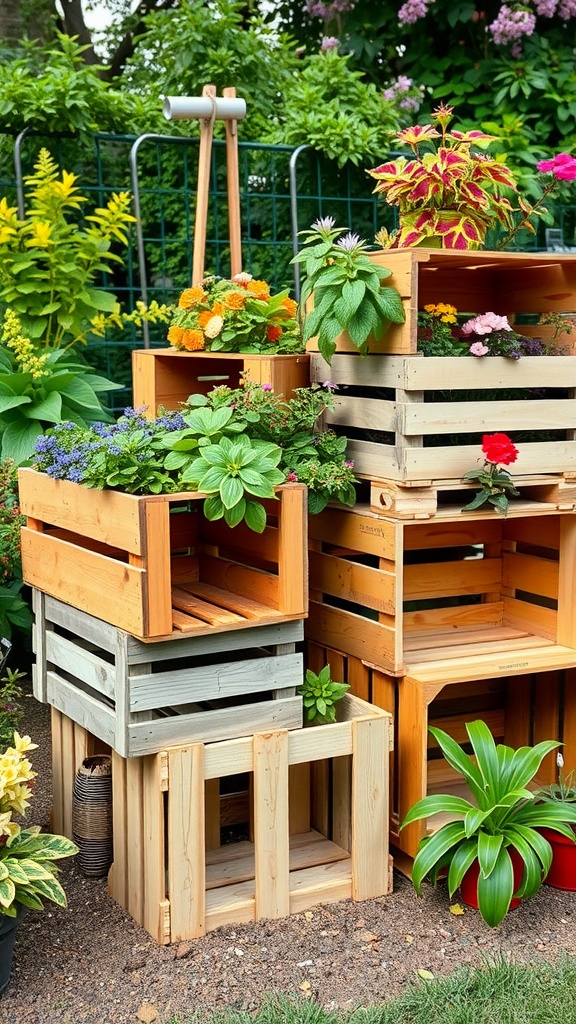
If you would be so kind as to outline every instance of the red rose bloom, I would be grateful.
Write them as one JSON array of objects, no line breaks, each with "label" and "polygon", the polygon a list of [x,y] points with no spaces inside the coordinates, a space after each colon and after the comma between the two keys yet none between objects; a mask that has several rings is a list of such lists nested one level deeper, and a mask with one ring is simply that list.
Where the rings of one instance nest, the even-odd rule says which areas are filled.
[{"label": "red rose bloom", "polygon": [[482,450],[487,462],[507,466],[516,461],[518,454],[518,450],[507,435],[502,433],[497,433],[490,435],[484,435],[482,442]]}]

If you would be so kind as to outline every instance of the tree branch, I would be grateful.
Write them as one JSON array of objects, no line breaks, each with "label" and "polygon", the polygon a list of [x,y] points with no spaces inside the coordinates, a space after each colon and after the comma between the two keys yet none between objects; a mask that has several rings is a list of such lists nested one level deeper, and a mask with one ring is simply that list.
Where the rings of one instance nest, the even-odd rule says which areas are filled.
[{"label": "tree branch", "polygon": [[107,67],[102,73],[102,79],[110,81],[118,77],[123,71],[127,61],[133,54],[135,50],[135,40],[147,30],[143,19],[153,10],[173,9],[179,7],[179,0],[142,0],[129,20],[129,27],[111,57]]}]

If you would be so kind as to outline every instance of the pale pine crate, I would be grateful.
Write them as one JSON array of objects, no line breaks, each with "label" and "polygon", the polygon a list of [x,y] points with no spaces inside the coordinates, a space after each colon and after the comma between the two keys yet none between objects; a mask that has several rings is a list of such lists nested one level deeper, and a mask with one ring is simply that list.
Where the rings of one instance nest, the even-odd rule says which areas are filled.
[{"label": "pale pine crate", "polygon": [[24,581],[46,593],[143,639],[154,639],[182,635],[205,635],[302,618],[307,611],[306,539],[307,533],[307,488],[297,483],[276,488],[277,499],[264,502],[269,519],[263,534],[256,534],[242,523],[231,529],[223,521],[209,522],[202,513],[204,496],[196,492],[138,496],[111,490],[97,490],[28,469],[19,470],[20,507],[28,522],[22,531],[22,558]]},{"label": "pale pine crate", "polygon": [[[110,893],[161,944],[195,938],[223,925],[288,916],[320,903],[375,898],[391,891],[391,865],[388,849],[388,752],[392,744],[391,715],[345,694],[335,724],[290,731],[276,730],[237,740],[168,749],[158,755],[129,762],[113,756],[114,827],[114,861],[109,880]],[[247,772],[253,780],[253,840],[211,847],[206,841],[206,823],[211,811],[206,785],[211,780]],[[318,830],[329,818],[332,824],[325,834]]]},{"label": "pale pine crate", "polygon": [[[417,314],[426,304],[448,303],[454,305],[460,313],[478,314],[490,311],[513,319],[524,314],[536,315],[547,312],[574,313],[576,309],[576,254],[444,250],[419,248],[376,251],[368,255],[374,263],[391,271],[391,275],[384,280],[384,285],[396,288],[401,297],[406,319],[403,324],[391,324],[381,340],[369,339],[369,353],[415,354],[417,350]],[[336,339],[337,353],[357,353],[356,349],[345,332]],[[571,337],[560,335],[558,345],[572,345]],[[306,347],[312,353],[319,351],[314,337]],[[333,380],[330,374],[321,379]],[[317,362],[314,355],[311,369]]]},{"label": "pale pine crate", "polygon": [[271,384],[274,392],[288,399],[293,397],[295,389],[309,386],[309,358],[308,354],[277,355],[207,352],[187,352],[167,348],[138,350],[132,353],[133,387],[133,403],[136,408],[146,407],[148,416],[155,417],[160,409],[177,411],[190,395],[207,394],[213,387],[225,385],[235,390],[244,378],[255,384]]},{"label": "pale pine crate", "polygon": [[520,672],[569,667],[576,662],[576,624],[573,613],[576,578],[576,516],[572,511],[518,512],[512,507],[507,518],[489,510],[464,513],[452,507],[425,521],[406,521],[377,515],[359,505],[352,509],[329,508],[310,521],[310,609],[305,631],[309,640],[338,649],[393,675],[458,681]]},{"label": "pale pine crate", "polygon": [[218,740],[250,734],[257,730],[302,727],[302,699],[295,693],[303,678],[303,660],[295,645],[303,639],[302,621],[291,621],[218,634],[147,643],[83,612],[34,590],[34,645],[36,661],[33,670],[34,695],[39,700],[52,706],[125,758],[135,757],[183,742]]}]

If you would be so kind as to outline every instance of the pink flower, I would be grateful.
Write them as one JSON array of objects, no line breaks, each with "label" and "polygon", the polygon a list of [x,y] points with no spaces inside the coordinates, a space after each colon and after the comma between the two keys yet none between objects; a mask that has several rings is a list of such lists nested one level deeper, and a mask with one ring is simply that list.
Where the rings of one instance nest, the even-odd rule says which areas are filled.
[{"label": "pink flower", "polygon": [[266,383],[261,385],[261,390],[265,392],[269,392],[273,391],[273,387],[271,383]]},{"label": "pink flower", "polygon": [[487,312],[465,322],[462,326],[461,330],[464,335],[478,334],[482,336],[500,330],[511,331],[512,329],[506,317],[498,315],[492,312]]},{"label": "pink flower", "polygon": [[557,180],[571,181],[576,180],[576,158],[566,153],[561,153],[548,160],[541,161],[537,163],[537,170],[543,173],[552,173]]},{"label": "pink flower", "polygon": [[490,352],[489,348],[480,341],[478,341],[471,345],[469,351],[473,355],[479,357],[485,356]]},{"label": "pink flower", "polygon": [[295,472],[291,471],[286,476],[286,480],[289,482],[297,482],[298,480],[297,474]]}]

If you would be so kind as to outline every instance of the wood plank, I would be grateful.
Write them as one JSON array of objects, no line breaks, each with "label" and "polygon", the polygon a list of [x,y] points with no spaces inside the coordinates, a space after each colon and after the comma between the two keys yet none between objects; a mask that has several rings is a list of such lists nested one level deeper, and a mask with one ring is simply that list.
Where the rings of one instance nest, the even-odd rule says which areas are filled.
[{"label": "wood plank", "polygon": [[[353,439],[348,442],[347,457],[354,461],[356,475],[370,480],[385,479],[396,481],[416,481],[445,478],[461,479],[478,458],[478,445],[460,445],[456,447],[396,448],[391,445]],[[527,475],[548,472],[563,472],[576,470],[576,442],[572,441],[524,442],[514,470],[520,475]]]},{"label": "wood plank", "polygon": [[433,689],[440,683],[444,685],[450,682],[460,682],[477,679],[490,678],[572,667],[574,658],[573,649],[555,644],[543,644],[538,647],[524,649],[520,651],[501,650],[499,645],[498,650],[466,657],[449,659],[420,665],[415,661],[409,668],[418,678],[420,682]]},{"label": "wood plank", "polygon": [[110,653],[114,653],[116,647],[117,631],[115,627],[91,615],[47,595],[44,595],[45,618],[48,623],[58,625],[71,632],[83,637],[86,641]]},{"label": "wood plank", "polygon": [[574,620],[574,604],[576,592],[576,524],[574,515],[560,519],[560,558],[558,600],[557,633],[558,642],[576,648],[576,626]]},{"label": "wood plank", "polygon": [[500,588],[502,565],[500,558],[482,558],[480,559],[465,559],[435,563],[404,566],[404,600],[408,601],[487,593]]},{"label": "wood plank", "polygon": [[388,830],[389,796],[388,761],[385,755],[391,745],[389,734],[390,718],[378,718],[370,720],[355,720],[352,724],[353,752],[352,787],[352,899],[360,900],[378,897],[388,892]]},{"label": "wood plank", "polygon": [[257,918],[279,918],[289,914],[289,830],[288,777],[288,732],[269,732],[254,735],[254,837],[255,859],[255,905]]},{"label": "wood plank", "polygon": [[482,643],[499,644],[505,640],[523,639],[530,635],[526,630],[520,630],[513,627],[498,626],[477,627],[473,626],[463,629],[453,629],[446,631],[440,628],[435,631],[429,630],[423,633],[412,633],[405,641],[405,652],[422,652],[422,660],[437,660],[445,655],[441,652],[446,648],[460,646],[467,643],[474,644]]},{"label": "wood plank", "polygon": [[127,647],[129,660],[132,665],[145,664],[151,661],[163,661],[167,662],[184,657],[212,655],[253,648],[291,642],[302,642],[304,630],[302,619],[276,619],[275,621],[261,625],[251,625],[249,630],[243,629],[217,632],[209,631],[200,637],[188,637],[178,634],[173,634],[170,639],[149,641],[127,636]]},{"label": "wood plank", "polygon": [[481,604],[465,605],[457,607],[448,607],[425,609],[410,612],[405,610],[403,616],[404,646],[407,650],[411,644],[411,634],[417,634],[421,637],[428,635],[432,636],[437,632],[450,629],[461,631],[470,628],[479,630],[484,626],[498,626],[502,624],[503,610],[503,601],[488,601]]},{"label": "wood plank", "polygon": [[270,729],[300,729],[302,724],[302,701],[298,696],[284,699],[248,704],[234,710],[232,715],[229,708],[225,708],[193,715],[179,715],[147,722],[136,722],[129,726],[129,756],[139,756],[170,746],[200,741],[208,743]]},{"label": "wood plank", "polygon": [[50,708],[51,722],[52,760],[52,803],[51,828],[57,834],[62,834],[64,826],[63,789],[63,770],[62,737],[62,726],[63,714],[53,706]]},{"label": "wood plank", "polygon": [[503,622],[521,629],[528,630],[537,636],[548,640],[556,643],[558,632],[558,613],[551,609],[545,608],[527,601],[505,597],[503,603]]},{"label": "wood plank", "polygon": [[371,608],[389,615],[395,615],[398,610],[396,604],[396,574],[381,569],[363,565],[327,554],[309,551],[309,562],[310,584],[316,590],[362,606]]},{"label": "wood plank", "polygon": [[[563,430],[576,424],[576,400],[568,399],[487,401],[461,402],[430,402],[418,404],[400,405],[398,411],[399,431],[406,436],[437,434],[523,430]],[[362,398],[366,419],[369,419],[370,404]],[[378,427],[374,424],[371,429],[392,429],[388,427]]]},{"label": "wood plank", "polygon": [[31,469],[19,469],[19,495],[20,507],[23,514],[50,524],[136,554],[143,554],[143,538],[141,528],[141,510],[144,499],[114,490],[89,490],[81,485],[62,480],[55,480],[44,474]]},{"label": "wood plank", "polygon": [[112,700],[115,698],[115,690],[114,667],[91,651],[85,649],[80,640],[72,641],[51,631],[46,631],[46,659],[54,666],[80,679],[93,689]]},{"label": "wood plank", "polygon": [[335,863],[322,865],[291,874],[290,883],[290,914],[301,913],[312,907],[325,903],[339,902],[352,897],[352,882],[350,874],[350,860],[343,860]]},{"label": "wood plank", "polygon": [[[543,672],[534,677],[533,742],[534,746],[542,740],[561,740],[561,707],[560,680],[558,672]],[[548,785],[557,781],[556,750],[545,757],[538,771],[538,777],[544,785]]]},{"label": "wood plank", "polygon": [[308,523],[307,490],[301,485],[294,485],[283,489],[279,518],[278,568],[279,580],[278,605],[280,611],[286,614],[304,614],[308,605],[308,566],[307,561],[308,539],[307,527]]},{"label": "wood plank", "polygon": [[241,621],[241,616],[231,611],[226,610],[195,597],[192,583],[191,587],[172,587],[172,605],[179,610],[191,615],[211,625],[237,623]]},{"label": "wood plank", "polygon": [[205,806],[203,748],[201,743],[189,747],[168,751],[169,772],[168,835],[168,891],[170,895],[171,942],[198,937],[205,934],[205,893],[206,885],[205,862]]},{"label": "wood plank", "polygon": [[166,898],[166,871],[164,841],[165,820],[163,792],[161,782],[162,758],[158,755],[143,759],[143,806],[144,840],[143,844],[144,858],[144,915],[143,926],[155,939],[159,944],[166,944],[171,937],[165,934],[163,905]]},{"label": "wood plank", "polygon": [[145,537],[145,565],[146,571],[144,596],[145,623],[144,635],[161,635],[170,631],[172,626],[171,582],[170,569],[170,539],[169,504],[165,501],[148,501],[143,505]]},{"label": "wood plank", "polygon": [[130,711],[135,712],[189,702],[227,698],[241,694],[256,693],[300,685],[303,674],[303,656],[299,654],[290,654],[277,657],[270,656],[223,662],[212,665],[200,665],[175,671],[155,672],[130,677]]},{"label": "wood plank", "polygon": [[361,506],[350,509],[327,509],[309,519],[309,535],[311,539],[321,541],[360,552],[369,553],[392,561],[396,558],[397,543],[396,539],[397,527],[395,523],[372,514]]},{"label": "wood plank", "polygon": [[[113,828],[114,841],[113,846],[113,864],[108,879],[108,890],[113,899],[122,907],[128,908],[128,841],[127,792],[126,779],[127,761],[113,750],[112,755]],[[143,915],[134,918],[138,924],[143,925]],[[136,912],[139,908],[132,903],[132,909]],[[144,901],[139,905],[141,910]]]},{"label": "wood plank", "polygon": [[563,744],[562,751],[565,763],[565,775],[576,770],[576,668],[569,668],[564,675],[562,736]]},{"label": "wood plank", "polygon": [[558,563],[550,560],[516,552],[503,552],[503,569],[502,584],[507,587],[543,596],[554,600],[558,600],[559,568]]},{"label": "wood plank", "polygon": [[[123,811],[125,823],[126,839],[125,851],[127,875],[126,900],[124,904],[136,922],[143,924],[145,912],[144,845],[144,807],[143,768],[142,759],[124,759],[123,768],[125,776],[124,784],[125,790]],[[114,831],[114,844],[116,841],[116,831]]]},{"label": "wood plank", "polygon": [[[201,580],[219,589],[241,597],[247,597],[250,601],[279,611],[280,596],[278,576],[254,568],[202,554],[199,558]],[[305,609],[301,609],[302,615]]]},{"label": "wood plank", "polygon": [[92,733],[113,749],[115,742],[115,716],[113,711],[54,672],[48,670],[47,677],[47,699],[50,704],[65,715]]},{"label": "wood plank", "polygon": [[347,662],[347,670],[346,681],[350,687],[350,693],[366,701],[372,700],[371,687],[371,672],[367,665],[359,659],[349,655]]},{"label": "wood plank", "polygon": [[[443,664],[448,658],[456,660],[486,656],[492,656],[495,652],[493,648],[497,647],[500,657],[513,656],[528,656],[532,648],[541,650],[546,642],[541,636],[533,636],[519,632],[517,638],[474,642],[474,634],[470,631],[465,634],[464,643],[443,649],[432,647],[407,653],[407,662],[409,666],[410,673],[421,677],[423,669],[430,665],[437,664]],[[548,641],[551,650],[554,646],[553,641]]]},{"label": "wood plank", "polygon": [[74,722],[64,714],[61,723],[62,786],[62,814],[63,834],[72,840],[73,832],[72,804],[73,798],[73,788],[77,767],[75,761],[74,728]]},{"label": "wood plank", "polygon": [[262,617],[264,606],[260,603],[243,596],[231,593],[204,582],[199,581],[185,585],[183,589],[219,607],[228,609],[244,618],[253,619],[258,619]]},{"label": "wood plank", "polygon": [[309,616],[306,625],[306,635],[311,639],[347,653],[362,660],[378,664],[385,670],[400,671],[402,662],[398,652],[399,632],[385,625],[356,614],[311,601]]},{"label": "wood plank", "polygon": [[57,539],[23,528],[22,533],[22,552],[24,577],[29,584],[43,590],[52,596],[72,604],[83,610],[106,609],[107,620],[126,631],[142,635],[144,630],[143,600],[144,586],[144,571]]},{"label": "wood plank", "polygon": [[311,801],[311,780],[310,765],[306,763],[289,765],[289,832],[290,836],[309,833],[310,829]]},{"label": "wood plank", "polygon": [[450,548],[454,547],[467,548],[477,545],[498,543],[502,538],[503,525],[501,520],[476,518],[472,521],[463,519],[453,522],[443,522],[437,519],[420,523],[407,523],[403,525],[403,544],[405,552],[424,549]]}]

